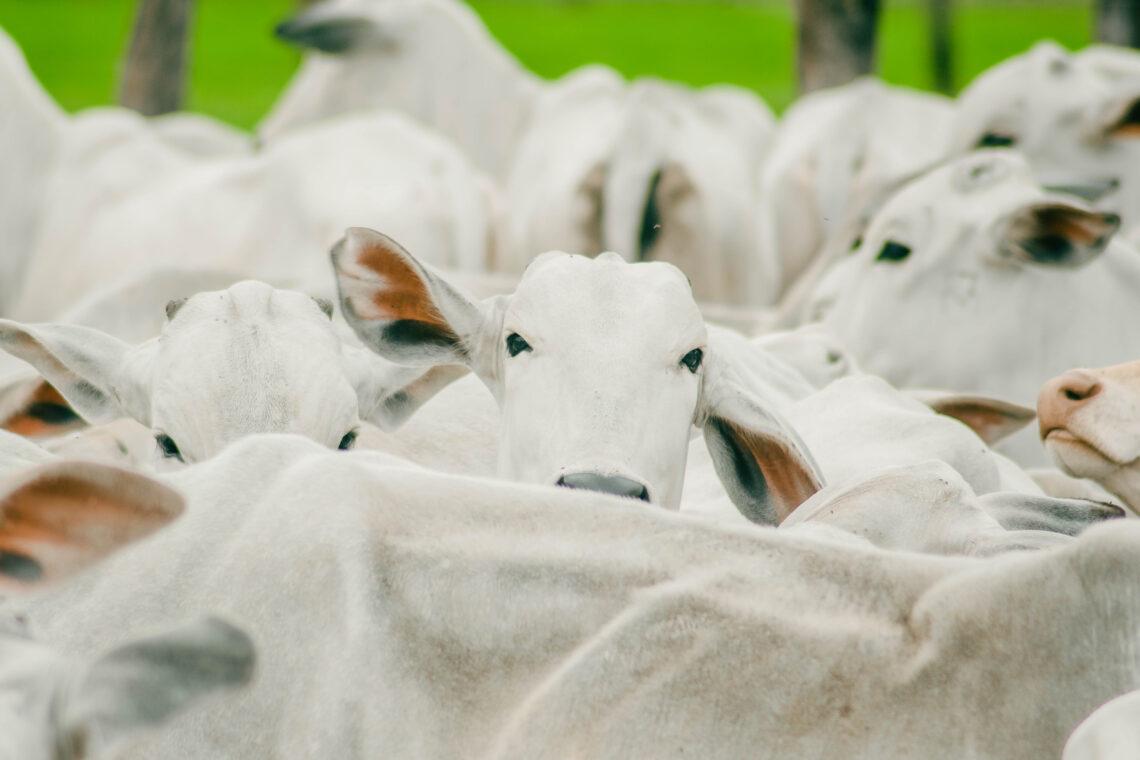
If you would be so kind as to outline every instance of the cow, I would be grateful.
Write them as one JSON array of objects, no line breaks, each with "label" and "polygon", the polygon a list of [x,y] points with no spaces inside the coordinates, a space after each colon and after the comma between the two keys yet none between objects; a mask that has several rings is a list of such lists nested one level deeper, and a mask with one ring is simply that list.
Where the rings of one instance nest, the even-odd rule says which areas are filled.
[{"label": "cow", "polygon": [[[1127,244],[1112,239],[1119,222],[1115,215],[1091,209],[1067,197],[1045,193],[1034,181],[1027,163],[1013,152],[990,150],[969,155],[915,180],[893,197],[876,216],[859,247],[832,268],[818,286],[811,311],[850,350],[861,369],[884,377],[897,387],[939,388],[994,397],[1030,406],[1043,380],[1073,366],[1094,366],[1128,358],[1129,346],[1140,345],[1140,319],[1128,318],[1136,309],[1135,293],[1140,291],[1140,256]],[[1043,464],[1044,455],[1035,439],[1014,439],[1009,450],[1021,464]]]},{"label": "cow", "polygon": [[690,274],[699,300],[755,305],[771,302],[768,272],[776,268],[774,251],[757,258],[760,170],[776,122],[770,110],[751,93],[728,85],[694,89],[651,79],[626,80],[609,67],[584,66],[551,83],[538,79],[501,48],[469,6],[450,0],[334,0],[313,6],[279,27],[279,36],[309,51],[302,68],[258,131],[269,144],[301,126],[363,108],[380,106],[403,112],[454,140],[478,166],[498,180],[509,216],[497,267],[519,275],[536,251],[556,249],[591,256],[605,250],[622,251],[633,260],[659,260],[677,264]]},{"label": "cow", "polygon": [[167,304],[161,334],[135,345],[93,328],[66,324],[26,324],[0,319],[0,348],[32,364],[76,413],[89,423],[105,424],[126,416],[151,430],[165,461],[192,462],[212,456],[233,440],[255,432],[299,432],[333,448],[351,448],[365,420],[392,429],[440,384],[457,376],[449,367],[425,374],[422,369],[398,367],[361,348],[345,344],[331,320],[332,304],[295,291],[280,290],[256,281],[242,281],[222,291],[209,291]]},{"label": "cow", "polygon": [[661,262],[630,264],[612,252],[593,258],[548,251],[531,262],[513,295],[473,301],[389,237],[365,228],[352,228],[332,251],[342,312],[365,346],[400,364],[434,367],[460,365],[470,368],[488,388],[501,409],[498,474],[518,481],[600,490],[675,509],[680,502],[691,426],[702,427],[715,467],[733,501],[748,517],[774,523],[819,488],[816,464],[773,407],[810,393],[812,387],[794,369],[759,350],[750,350],[745,338],[705,325],[683,273]]},{"label": "cow", "polygon": [[210,142],[227,143],[234,135],[205,125],[202,118],[179,115],[153,121],[125,108],[96,108],[68,118],[32,76],[17,46],[0,30],[0,95],[8,115],[0,131],[0,150],[8,168],[0,182],[0,248],[9,252],[0,263],[0,316],[37,321],[57,319],[81,299],[114,284],[126,273],[164,265],[241,271],[256,278],[298,282],[328,279],[322,254],[349,223],[370,220],[423,243],[423,253],[441,266],[481,273],[492,266],[500,207],[496,189],[449,142],[395,114],[358,114],[306,130],[257,152],[219,147],[209,159],[200,156]]},{"label": "cow", "polygon": [[1140,203],[1140,184],[1135,180],[1140,163],[1140,145],[1135,138],[1140,125],[1140,65],[1121,63],[1126,54],[1095,47],[1084,53],[1071,53],[1052,42],[1040,42],[1025,53],[1006,60],[979,75],[960,95],[957,101],[948,155],[959,155],[978,148],[1011,147],[1024,154],[1041,184],[1084,197],[1102,210],[1120,213],[1128,230],[1140,221],[1136,216]]},{"label": "cow", "polygon": [[953,116],[952,100],[887,84],[867,76],[845,85],[814,92],[796,101],[782,117],[762,170],[760,216],[762,258],[775,264],[766,274],[766,303],[781,302],[782,310],[794,312],[812,283],[829,264],[842,257],[860,237],[873,214],[899,185],[937,164],[945,152]]},{"label": "cow", "polygon": [[1140,526],[1099,527],[1048,551],[982,559],[889,551],[810,531],[710,525],[608,494],[431,473],[375,452],[337,453],[297,436],[255,436],[237,442],[217,456],[164,477],[190,500],[182,520],[57,591],[28,599],[12,609],[32,616],[45,642],[77,657],[204,608],[240,618],[259,651],[259,678],[236,702],[208,706],[156,735],[123,758],[368,757],[684,757],[729,758],[755,754],[897,758],[1025,758],[1057,755],[1073,727],[1104,701],[1140,686],[1135,629]]},{"label": "cow", "polygon": [[1077,369],[1066,371],[1042,385],[1037,404],[1040,437],[1046,449],[1059,466],[1075,477],[1092,479],[1122,498],[1134,512],[1140,513],[1140,379],[1140,362],[1135,361],[1098,369]]},{"label": "cow", "polygon": [[[252,679],[255,654],[247,634],[222,619],[208,616],[159,633],[151,631],[84,657],[69,656],[31,638],[26,617],[0,610],[0,721],[0,757],[10,760],[79,760],[99,757],[170,721],[204,698],[243,687]],[[0,593],[25,593],[60,583],[132,543],[142,540],[180,516],[185,500],[171,488],[139,474],[98,464],[46,459],[12,451],[13,435],[0,433]]]}]

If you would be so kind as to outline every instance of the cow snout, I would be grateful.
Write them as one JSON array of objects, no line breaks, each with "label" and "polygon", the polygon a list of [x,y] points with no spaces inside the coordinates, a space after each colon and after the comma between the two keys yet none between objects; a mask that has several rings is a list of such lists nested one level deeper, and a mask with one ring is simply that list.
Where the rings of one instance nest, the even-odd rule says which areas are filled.
[{"label": "cow snout", "polygon": [[1047,382],[1040,392],[1038,400],[1038,415],[1040,432],[1042,439],[1053,430],[1066,427],[1069,416],[1077,409],[1099,394],[1103,388],[1099,379],[1087,370],[1069,370]]},{"label": "cow snout", "polygon": [[624,497],[638,499],[648,502],[649,496],[647,487],[638,481],[618,475],[607,475],[591,472],[568,473],[558,479],[557,485],[569,488],[588,490]]}]

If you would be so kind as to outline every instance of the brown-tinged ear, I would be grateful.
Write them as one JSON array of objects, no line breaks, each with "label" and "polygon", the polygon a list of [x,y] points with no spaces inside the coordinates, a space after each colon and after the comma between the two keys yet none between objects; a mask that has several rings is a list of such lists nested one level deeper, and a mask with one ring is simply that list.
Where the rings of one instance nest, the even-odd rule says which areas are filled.
[{"label": "brown-tinged ear", "polygon": [[714,466],[730,498],[745,517],[754,522],[764,524],[779,524],[823,486],[822,474],[797,433],[777,414],[764,408],[752,397],[734,385],[716,384],[713,388],[705,387],[704,418],[699,420]]},{"label": "brown-tinged ear", "polygon": [[36,467],[6,481],[0,489],[0,592],[16,590],[62,579],[84,568],[124,545],[144,537],[170,522],[182,512],[185,502],[174,490],[143,475],[114,467],[81,461],[58,461]]},{"label": "brown-tinged ear", "polygon": [[978,395],[962,394],[948,391],[916,390],[907,393],[929,407],[936,413],[955,418],[969,427],[988,445],[993,445],[1021,430],[1036,418],[1036,409],[1001,400]]},{"label": "brown-tinged ear", "polygon": [[350,228],[331,252],[342,310],[347,321],[367,347],[389,360],[408,365],[473,364],[474,336],[483,328],[485,317],[480,305],[460,292],[423,265],[391,238],[366,228]]},{"label": "brown-tinged ear", "polygon": [[57,436],[85,427],[86,423],[71,407],[67,400],[47,381],[37,379],[18,389],[11,389],[13,394],[18,394],[21,398],[10,398],[14,405],[4,404],[6,412],[0,419],[0,429],[30,438],[41,438]]},{"label": "brown-tinged ear", "polygon": [[1115,214],[1095,211],[1080,205],[1067,203],[1059,199],[1028,205],[1007,219],[1001,242],[1001,254],[1009,258],[1038,265],[1073,268],[1081,267],[1103,252],[1120,225],[1120,217]]},{"label": "brown-tinged ear", "polygon": [[1117,114],[1111,121],[1106,131],[1108,137],[1122,137],[1131,138],[1140,137],[1140,98],[1123,101],[1117,110]]}]

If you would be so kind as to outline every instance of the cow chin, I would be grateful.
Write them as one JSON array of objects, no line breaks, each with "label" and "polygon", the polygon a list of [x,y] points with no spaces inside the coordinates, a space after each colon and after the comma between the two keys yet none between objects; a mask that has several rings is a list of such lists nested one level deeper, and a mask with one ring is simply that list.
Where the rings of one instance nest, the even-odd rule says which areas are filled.
[{"label": "cow chin", "polygon": [[1102,480],[1107,478],[1120,469],[1122,465],[1110,458],[1093,445],[1066,429],[1058,428],[1049,431],[1042,442],[1053,459],[1066,471],[1075,477]]}]

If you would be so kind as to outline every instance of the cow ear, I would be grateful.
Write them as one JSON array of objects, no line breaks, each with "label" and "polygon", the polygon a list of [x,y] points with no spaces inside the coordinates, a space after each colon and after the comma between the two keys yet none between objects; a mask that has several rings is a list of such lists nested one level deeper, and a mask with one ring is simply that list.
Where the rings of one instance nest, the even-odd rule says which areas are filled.
[{"label": "cow ear", "polygon": [[86,426],[84,420],[77,415],[70,405],[52,385],[38,376],[33,376],[0,389],[0,429],[30,438],[43,438],[61,435]]},{"label": "cow ear", "polygon": [[1005,258],[1032,264],[1068,268],[1077,268],[1089,262],[1103,252],[1120,225],[1120,217],[1115,214],[1095,211],[1083,206],[1058,200],[1030,204],[1019,210],[1006,220],[1001,236],[1000,251]]},{"label": "cow ear", "polygon": [[483,308],[419,262],[391,238],[369,229],[352,227],[332,250],[332,263],[336,275],[341,306],[346,320],[366,346],[388,360],[408,365],[463,364],[474,367],[480,358],[471,354],[478,346],[477,338],[487,321]]},{"label": "cow ear", "polygon": [[937,413],[954,418],[971,428],[986,444],[993,445],[1021,430],[1035,419],[1036,411],[1032,408],[989,397],[944,391],[919,390],[907,392]]},{"label": "cow ear", "polygon": [[1004,529],[1041,531],[1076,536],[1093,525],[1106,520],[1122,518],[1126,515],[1123,508],[1114,504],[1083,499],[1063,498],[1013,492],[997,492],[978,497],[982,506]]},{"label": "cow ear", "polygon": [[144,425],[149,425],[149,397],[145,389],[146,384],[137,370],[145,370],[149,365],[139,361],[141,355],[131,356],[132,346],[101,331],[77,325],[55,324],[28,325],[9,320],[0,320],[0,349],[32,365],[58,392],[71,408],[89,423],[100,424],[125,416],[133,417]]},{"label": "cow ear", "polygon": [[249,683],[253,675],[256,657],[253,643],[245,633],[228,623],[216,618],[205,618],[172,631],[126,644],[101,657],[87,668],[64,698],[61,719],[64,741],[76,758],[100,754],[131,734],[158,726],[211,694],[236,689]]},{"label": "cow ear", "polygon": [[823,479],[818,467],[798,435],[780,416],[765,408],[736,384],[716,378],[714,371],[704,377],[703,397],[697,423],[701,426],[715,469],[730,498],[745,517],[754,522],[764,524],[779,524],[823,486]]},{"label": "cow ear", "polygon": [[360,418],[386,431],[395,430],[407,420],[416,410],[449,384],[469,373],[469,369],[462,365],[440,365],[428,367],[411,367],[393,364],[365,350],[346,346],[344,352],[349,375],[357,392]]},{"label": "cow ear", "polygon": [[26,588],[64,578],[82,569],[124,545],[147,536],[171,521],[183,511],[183,498],[168,487],[141,474],[91,462],[57,461],[36,467],[6,482],[0,490],[0,592]]},{"label": "cow ear", "polygon": [[347,53],[370,39],[380,36],[375,23],[366,17],[356,14],[346,14],[330,3],[322,3],[315,6],[279,24],[275,29],[275,36],[282,41],[297,47],[334,55]]}]

